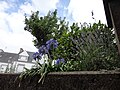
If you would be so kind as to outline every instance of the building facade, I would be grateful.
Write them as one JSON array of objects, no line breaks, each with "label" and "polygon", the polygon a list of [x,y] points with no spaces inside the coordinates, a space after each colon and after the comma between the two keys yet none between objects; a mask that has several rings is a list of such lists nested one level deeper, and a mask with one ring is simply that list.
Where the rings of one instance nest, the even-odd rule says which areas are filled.
[{"label": "building facade", "polygon": [[5,52],[1,49],[0,50],[0,73],[19,73],[23,71],[24,71],[24,67],[29,69],[35,66],[36,64],[36,63],[32,57],[32,56],[34,52],[30,52],[22,49],[21,47],[20,50],[18,54],[17,53],[13,53]]}]

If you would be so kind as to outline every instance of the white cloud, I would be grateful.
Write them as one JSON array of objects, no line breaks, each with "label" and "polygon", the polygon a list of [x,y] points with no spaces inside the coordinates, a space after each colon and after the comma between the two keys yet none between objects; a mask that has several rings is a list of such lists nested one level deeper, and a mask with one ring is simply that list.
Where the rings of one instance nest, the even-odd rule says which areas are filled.
[{"label": "white cloud", "polygon": [[32,4],[35,8],[35,9],[40,11],[40,12],[44,14],[48,13],[49,10],[53,10],[57,8],[56,5],[59,1],[60,0],[32,0]]},{"label": "white cloud", "polygon": [[[17,12],[9,12],[11,13],[4,12],[7,10],[11,8],[15,7],[11,5],[15,5],[14,0],[11,1],[13,2],[4,1],[0,1],[0,7],[3,7],[1,8],[0,9],[0,48],[4,49],[5,51],[18,53],[20,47],[21,48],[22,48],[29,51],[36,51],[36,49],[33,44],[32,42],[33,38],[33,36],[28,32],[24,30],[24,25],[25,27],[24,20],[25,19],[24,16],[25,12],[27,14],[31,14],[31,11],[35,11],[39,10],[41,14],[46,14],[49,10],[56,9],[56,5],[58,1],[59,0],[32,0],[32,3],[26,2],[25,2],[21,5],[19,5],[21,6],[16,8],[18,8]],[[45,2],[49,2],[49,4],[47,3]]]},{"label": "white cloud", "polygon": [[92,18],[91,10],[92,11],[94,12],[94,16],[96,20],[97,21],[100,20],[104,23],[106,23],[106,20],[103,6],[102,1],[103,0],[70,0],[70,2],[68,8],[69,15],[73,14],[72,15],[72,17],[76,22],[80,22],[84,23],[82,22],[92,23],[96,21],[94,20]]},{"label": "white cloud", "polygon": [[6,18],[8,15],[6,13],[2,12],[0,12],[0,30],[2,30],[9,31],[8,26],[6,24],[7,20],[6,22]]},{"label": "white cloud", "polygon": [[36,49],[33,45],[32,41],[33,39],[30,33],[29,32],[19,33],[14,33],[8,32],[1,30],[0,31],[0,43],[1,41],[0,47],[1,47],[7,51],[14,52],[16,52],[17,53],[20,47],[21,48],[22,48],[29,51],[35,51]]},{"label": "white cloud", "polygon": [[0,4],[0,11],[4,11],[9,8],[9,4],[7,2],[3,1],[1,1]]},{"label": "white cloud", "polygon": [[[16,5],[16,3],[19,4],[19,0],[6,0],[4,1],[0,1],[0,37],[0,48],[2,48],[6,50],[4,51],[15,52],[17,53],[19,50],[19,48],[22,48],[29,51],[36,51],[36,49],[33,45],[32,40],[33,39],[32,35],[28,32],[24,30],[24,25],[25,27],[24,20],[24,14],[31,14],[31,11],[37,11],[37,9],[40,13],[41,14],[47,14],[49,10],[53,10],[57,8],[57,4],[59,3],[59,0],[31,0],[31,2],[26,2],[30,0],[25,0],[27,1],[20,5]],[[66,15],[67,15],[68,18],[72,16],[73,19],[77,22],[94,22],[92,19],[91,12],[93,9],[95,16],[94,16],[98,22],[98,20],[102,20],[103,23],[106,23],[104,12],[102,4],[102,0],[70,0],[69,6],[65,8],[67,12],[68,9],[68,16],[66,11],[65,13],[64,11],[63,16]],[[14,8],[16,12],[11,12],[7,13],[6,11],[10,9],[10,8]],[[20,7],[17,7],[18,6]]]},{"label": "white cloud", "polygon": [[1,41],[0,48],[2,48],[6,50],[4,51],[15,52],[17,53],[19,50],[19,48],[21,48],[25,49],[29,51],[35,51],[36,49],[33,44],[32,42],[32,38],[33,38],[31,34],[29,32],[25,31],[24,30],[24,25],[25,27],[24,20],[24,12],[21,12],[25,9],[23,7],[23,10],[21,9],[18,10],[18,12],[13,12],[10,14],[9,14],[4,11],[6,8],[7,7],[3,8],[3,10],[1,10],[0,15],[0,43]]},{"label": "white cloud", "polygon": [[32,6],[33,5],[27,2],[26,2],[20,6],[19,11],[20,12],[24,14],[24,13],[29,14],[31,14],[31,11],[36,11],[34,7]]}]

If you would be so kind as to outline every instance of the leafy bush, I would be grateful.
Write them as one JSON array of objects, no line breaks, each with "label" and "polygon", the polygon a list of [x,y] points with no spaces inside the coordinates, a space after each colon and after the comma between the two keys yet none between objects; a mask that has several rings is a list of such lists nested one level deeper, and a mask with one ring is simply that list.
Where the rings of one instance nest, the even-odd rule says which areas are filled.
[{"label": "leafy bush", "polygon": [[68,34],[62,36],[58,41],[60,44],[57,50],[56,51],[56,56],[58,56],[62,57],[69,62],[69,65],[71,68],[68,67],[66,71],[71,70],[95,70],[108,69],[106,70],[114,69],[118,67],[120,67],[118,52],[116,44],[114,41],[115,41],[115,36],[112,30],[105,25],[100,22],[98,24],[94,23],[91,27],[91,25],[85,25],[80,27],[79,28],[77,24],[73,23],[73,24],[71,27],[71,31],[67,33]]},{"label": "leafy bush", "polygon": [[[113,69],[120,68],[120,61],[119,63],[120,58],[118,54],[118,52],[115,40],[115,36],[113,30],[112,30],[105,25],[103,24],[99,21],[98,23],[94,23],[93,25],[89,24],[89,25],[85,23],[80,26],[76,23],[73,23],[70,27],[68,24],[65,20],[65,17],[62,21],[62,19],[57,17],[57,10],[53,11],[55,12],[50,12],[46,15],[48,16],[40,17],[38,16],[39,12],[34,13],[30,16],[29,20],[26,16],[25,18],[25,22],[26,26],[25,25],[25,30],[29,31],[35,38],[34,42],[35,46],[40,50],[33,55],[35,60],[37,59],[37,66],[34,68],[30,69],[26,69],[26,71],[22,73],[20,77],[33,76],[37,74],[40,74],[41,79],[37,82],[40,82],[44,78],[46,74],[50,72],[61,71],[72,71],[91,70],[99,70],[104,69],[109,70]],[[42,65],[39,61],[46,53],[49,59],[45,59],[44,63]],[[56,63],[52,64],[55,60]]]},{"label": "leafy bush", "polygon": [[61,20],[63,19],[57,17],[57,10],[53,11],[55,12],[49,12],[46,16],[42,17],[39,17],[39,13],[38,11],[33,13],[30,17],[31,18],[27,18],[27,16],[25,16],[25,23],[26,25],[24,29],[27,31],[28,31],[35,37],[34,42],[33,40],[35,46],[38,48],[42,45],[46,43],[46,41],[50,40],[52,38],[57,39],[55,38],[60,38],[64,31],[65,33],[68,29],[68,25],[65,21],[65,19]]}]

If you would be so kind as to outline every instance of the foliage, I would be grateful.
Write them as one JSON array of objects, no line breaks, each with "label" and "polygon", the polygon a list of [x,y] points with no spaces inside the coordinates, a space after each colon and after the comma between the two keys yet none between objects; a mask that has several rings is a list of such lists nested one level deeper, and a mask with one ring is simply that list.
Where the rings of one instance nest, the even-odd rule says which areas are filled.
[{"label": "foliage", "polygon": [[114,69],[118,67],[120,67],[119,58],[116,43],[114,42],[115,40],[115,36],[112,30],[105,25],[100,22],[98,23],[94,23],[92,26],[87,24],[81,25],[81,27],[78,27],[78,24],[73,23],[73,24],[71,27],[71,31],[64,35],[64,33],[61,38],[58,39],[59,44],[60,42],[59,46],[56,51],[56,56],[59,57],[59,56],[62,57],[69,62],[68,67],[66,71],[73,70],[95,70],[108,69],[106,70]]},{"label": "foliage", "polygon": [[33,13],[32,14],[29,19],[28,17],[27,19],[27,16],[25,16],[25,23],[26,25],[24,29],[27,31],[28,31],[35,37],[34,42],[33,40],[35,46],[38,48],[42,45],[46,43],[46,41],[50,40],[52,38],[57,39],[55,38],[59,38],[62,34],[62,33],[67,31],[68,29],[68,25],[65,21],[65,19],[61,20],[61,18],[57,18],[57,10],[53,11],[55,12],[49,12],[46,16],[42,17],[39,17],[39,13],[38,11]]},{"label": "foliage", "polygon": [[[58,58],[55,62],[54,64],[52,57],[51,59],[51,57],[52,55],[48,52],[53,51],[54,51],[55,47],[56,49],[58,45],[58,42],[56,40],[52,39],[51,39],[47,41],[45,45],[43,45],[39,48],[38,52],[37,52],[33,54],[33,58],[36,60],[37,64],[34,68],[30,69],[25,68],[25,71],[21,73],[20,78],[21,79],[23,79],[29,76],[40,75],[40,80],[39,78],[38,83],[39,83],[44,81],[44,77],[48,74],[47,73],[54,71],[62,71],[62,68],[60,68],[64,66],[64,59],[62,58]],[[39,59],[40,61],[43,55],[44,59],[44,63],[41,64],[39,61]],[[46,58],[45,57],[46,53],[48,55],[48,59]]]},{"label": "foliage", "polygon": [[[22,73],[20,77],[24,78],[28,76],[40,75],[41,78],[38,82],[42,81],[48,72],[64,71],[71,71],[90,70],[98,70],[105,69],[109,70],[117,68],[120,68],[120,61],[119,63],[120,58],[118,54],[118,52],[115,40],[115,36],[113,30],[112,30],[105,25],[103,24],[99,21],[98,23],[94,23],[93,25],[84,23],[79,26],[78,23],[74,23],[70,26],[69,27],[67,22],[66,24],[65,17],[62,21],[61,18],[57,18],[57,10],[53,11],[55,12],[50,12],[46,15],[48,16],[40,17],[38,16],[39,12],[34,13],[30,16],[29,20],[26,16],[25,18],[25,22],[26,26],[25,25],[25,30],[29,31],[36,39],[34,41],[35,46],[39,49],[33,56],[37,63],[36,67],[31,69],[26,69],[26,71]],[[44,63],[42,64],[38,61],[40,61],[43,55],[44,57],[47,53],[48,59],[44,58]]]}]

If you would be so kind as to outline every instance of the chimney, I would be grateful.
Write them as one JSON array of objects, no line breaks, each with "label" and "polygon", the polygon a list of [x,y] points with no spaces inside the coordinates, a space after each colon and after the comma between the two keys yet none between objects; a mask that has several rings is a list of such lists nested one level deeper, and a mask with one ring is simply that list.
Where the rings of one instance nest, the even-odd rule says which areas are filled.
[{"label": "chimney", "polygon": [[24,51],[23,48],[20,48],[20,50],[18,54],[22,53]]},{"label": "chimney", "polygon": [[0,48],[0,53],[3,52],[5,52],[1,49]]}]

